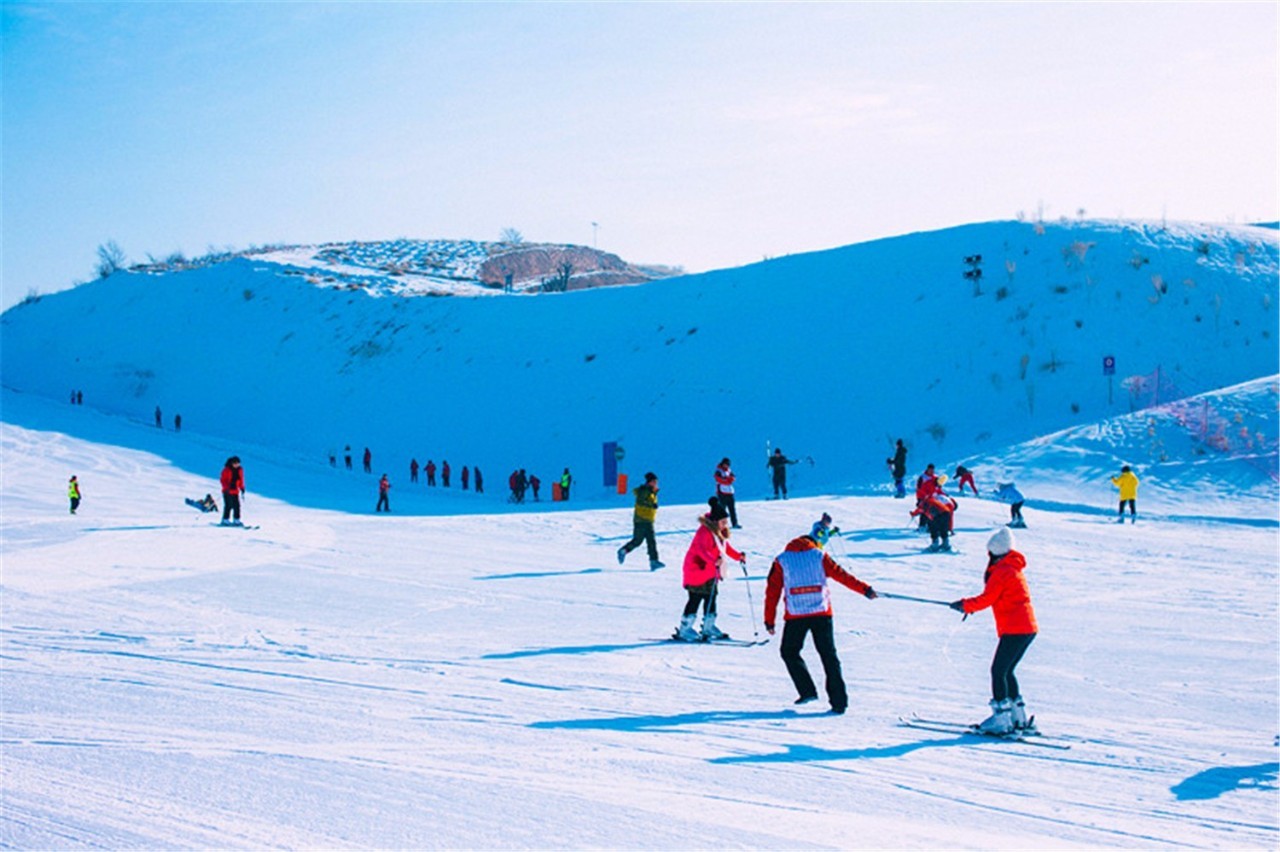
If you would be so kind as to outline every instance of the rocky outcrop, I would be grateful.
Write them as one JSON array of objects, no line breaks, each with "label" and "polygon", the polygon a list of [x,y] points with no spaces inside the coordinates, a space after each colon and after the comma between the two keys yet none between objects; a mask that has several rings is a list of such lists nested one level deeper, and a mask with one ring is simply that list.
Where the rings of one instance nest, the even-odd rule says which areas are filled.
[{"label": "rocky outcrop", "polygon": [[642,282],[657,277],[648,271],[627,263],[616,255],[587,247],[566,245],[531,244],[527,245],[514,245],[494,253],[480,265],[478,277],[481,284],[502,289],[509,275],[514,289],[526,289],[561,276],[567,264],[570,276],[567,288],[571,290]]}]

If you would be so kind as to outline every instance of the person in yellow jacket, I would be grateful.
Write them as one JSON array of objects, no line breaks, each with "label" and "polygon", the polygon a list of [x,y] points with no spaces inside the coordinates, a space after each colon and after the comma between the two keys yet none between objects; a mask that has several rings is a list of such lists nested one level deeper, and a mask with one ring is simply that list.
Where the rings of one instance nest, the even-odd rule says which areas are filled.
[{"label": "person in yellow jacket", "polygon": [[654,528],[658,504],[657,493],[659,489],[658,478],[655,473],[647,472],[644,484],[634,489],[635,501],[633,517],[633,538],[617,550],[617,557],[619,564],[623,564],[628,553],[639,547],[642,542],[646,544],[650,563],[650,570],[656,570],[666,566],[659,559]]},{"label": "person in yellow jacket", "polygon": [[1117,523],[1124,523],[1124,512],[1127,502],[1130,512],[1130,523],[1136,522],[1136,499],[1139,481],[1129,465],[1123,465],[1119,476],[1111,478],[1111,482],[1119,489],[1119,506]]},{"label": "person in yellow jacket", "polygon": [[81,494],[77,477],[73,475],[70,478],[68,486],[68,495],[70,503],[70,514],[75,514],[81,499]]}]

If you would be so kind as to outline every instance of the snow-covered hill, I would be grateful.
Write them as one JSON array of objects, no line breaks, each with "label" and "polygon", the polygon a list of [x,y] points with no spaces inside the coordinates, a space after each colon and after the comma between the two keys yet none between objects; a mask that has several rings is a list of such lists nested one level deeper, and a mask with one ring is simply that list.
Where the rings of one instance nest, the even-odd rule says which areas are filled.
[{"label": "snow-covered hill", "polygon": [[[329,451],[372,449],[374,468],[403,484],[411,458],[483,468],[497,502],[508,471],[520,466],[549,480],[567,466],[578,476],[577,500],[616,500],[603,489],[601,444],[618,440],[626,453],[621,469],[635,478],[650,469],[662,474],[667,500],[704,500],[716,461],[732,457],[746,497],[766,493],[765,442],[802,461],[791,469],[793,493],[865,488],[884,481],[883,461],[896,437],[907,440],[913,472],[929,460],[943,465],[1143,407],[1279,373],[1277,346],[1277,233],[1260,227],[1090,222],[1048,224],[999,222],[907,236],[705,274],[581,292],[477,298],[377,298],[366,289],[334,289],[276,261],[243,258],[168,275],[122,274],[14,308],[2,318],[3,382],[9,388],[58,400],[82,389],[86,408],[150,423],[154,408],[184,416],[184,436],[205,436],[262,453],[307,457],[324,468]],[[214,474],[222,458],[208,457],[195,468]]]}]

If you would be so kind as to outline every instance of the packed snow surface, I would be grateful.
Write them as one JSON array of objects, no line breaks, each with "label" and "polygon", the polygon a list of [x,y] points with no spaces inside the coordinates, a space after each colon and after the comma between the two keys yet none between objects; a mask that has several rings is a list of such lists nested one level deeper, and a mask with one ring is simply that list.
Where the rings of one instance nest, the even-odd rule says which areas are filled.
[{"label": "packed snow surface", "polygon": [[[1274,849],[1280,840],[1277,746],[1277,531],[1273,502],[1240,500],[1232,518],[1140,514],[1135,525],[1084,508],[1112,505],[1108,483],[1083,484],[1069,507],[1027,508],[1028,529],[1016,531],[1042,631],[1018,671],[1029,708],[1056,749],[900,727],[899,715],[973,721],[985,716],[994,629],[987,611],[965,619],[944,606],[864,597],[834,588],[836,637],[852,699],[847,715],[831,716],[822,702],[798,708],[774,641],[753,648],[664,643],[684,604],[679,565],[704,506],[662,505],[656,528],[665,568],[650,572],[641,551],[619,566],[614,550],[630,536],[630,509],[574,507],[430,516],[380,515],[308,507],[272,496],[318,488],[311,462],[263,452],[256,464],[241,447],[6,393],[3,426],[3,690],[0,846],[24,848],[1024,848],[1177,846]],[[748,554],[747,574],[730,565],[720,600],[720,625],[738,638],[757,635],[769,559],[827,510],[844,532],[828,546],[839,562],[880,591],[948,601],[980,591],[988,535],[1009,516],[1002,504],[963,497],[955,522],[960,555],[923,555],[903,502],[888,496],[811,496],[785,501],[741,500],[734,543]],[[166,458],[184,440],[211,457],[246,456],[246,529],[222,529],[181,501],[214,490],[221,457],[202,476]],[[428,500],[426,486],[401,483],[391,505]],[[78,475],[85,501],[71,516],[64,495],[68,476]],[[1230,503],[1233,487],[1205,485],[1210,501]]]}]

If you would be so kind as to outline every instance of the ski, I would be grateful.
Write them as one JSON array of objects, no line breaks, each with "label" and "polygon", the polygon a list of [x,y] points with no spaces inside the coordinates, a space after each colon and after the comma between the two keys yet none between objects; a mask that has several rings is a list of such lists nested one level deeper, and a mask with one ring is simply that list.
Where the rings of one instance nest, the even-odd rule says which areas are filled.
[{"label": "ski", "polygon": [[769,642],[768,638],[757,640],[744,640],[728,638],[728,639],[688,641],[669,636],[660,638],[654,637],[645,637],[640,641],[657,642],[664,642],[687,645],[721,645],[739,647],[751,647],[763,645]]},{"label": "ski", "polygon": [[1039,732],[1014,731],[1007,734],[986,733],[978,730],[976,725],[915,718],[909,719],[899,717],[900,726],[943,733],[949,733],[985,739],[1019,743],[1058,750],[1068,750],[1072,747],[1067,744],[1044,739]]},{"label": "ski", "polygon": [[216,523],[211,523],[210,525],[217,528],[252,530],[256,530],[261,527],[258,525],[228,524]]}]

